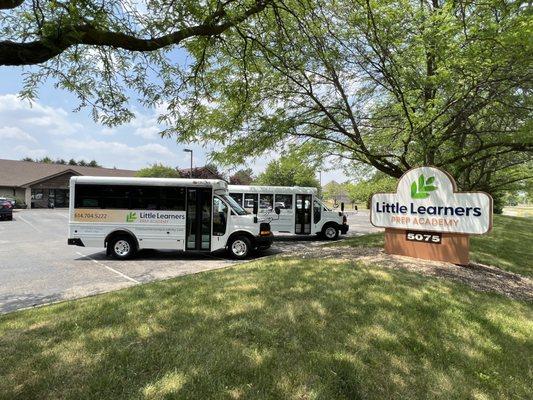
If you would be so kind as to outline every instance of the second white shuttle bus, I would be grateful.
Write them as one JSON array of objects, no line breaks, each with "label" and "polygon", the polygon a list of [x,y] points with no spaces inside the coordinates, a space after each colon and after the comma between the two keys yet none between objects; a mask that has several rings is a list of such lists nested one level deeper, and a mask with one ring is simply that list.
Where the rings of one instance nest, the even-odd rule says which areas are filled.
[{"label": "second white shuttle bus", "polygon": [[246,258],[253,249],[267,249],[273,241],[269,223],[260,221],[246,211],[228,195],[227,184],[221,180],[152,178],[125,178],[78,176],[70,179],[69,245],[106,248],[108,254],[118,258],[130,258],[139,249],[168,249],[188,251],[203,251],[210,252],[221,249],[227,249],[234,258]]},{"label": "second white shuttle bus", "polygon": [[[308,187],[285,187],[229,185],[228,187],[230,196],[240,205],[250,213],[253,209],[255,203],[257,206],[259,219],[269,219],[272,231],[276,233],[283,233],[307,235],[312,234],[318,234],[329,240],[337,239],[340,233],[346,234],[349,228],[346,216],[343,212],[343,203],[341,207],[341,212],[331,210],[317,198],[317,189]],[[274,211],[279,209],[279,215]]]}]

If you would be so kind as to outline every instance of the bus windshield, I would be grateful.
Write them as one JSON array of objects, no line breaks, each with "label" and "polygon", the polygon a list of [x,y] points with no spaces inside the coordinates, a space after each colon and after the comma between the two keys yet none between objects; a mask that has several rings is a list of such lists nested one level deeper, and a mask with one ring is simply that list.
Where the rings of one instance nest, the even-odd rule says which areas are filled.
[{"label": "bus windshield", "polygon": [[325,205],[325,203],[320,200],[316,199],[323,207],[326,211],[331,211],[333,210],[329,207]]},{"label": "bus windshield", "polygon": [[228,195],[224,195],[223,197],[230,205],[232,209],[236,214],[241,215],[247,215],[248,213],[245,209],[240,206],[232,197]]}]

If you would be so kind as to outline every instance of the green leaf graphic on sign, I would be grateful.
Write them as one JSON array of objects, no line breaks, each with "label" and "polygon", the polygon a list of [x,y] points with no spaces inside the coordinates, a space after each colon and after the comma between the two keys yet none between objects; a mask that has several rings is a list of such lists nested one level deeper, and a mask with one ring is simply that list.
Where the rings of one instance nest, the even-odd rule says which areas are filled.
[{"label": "green leaf graphic on sign", "polygon": [[134,212],[129,212],[126,216],[126,222],[135,222],[137,218],[136,213]]},{"label": "green leaf graphic on sign", "polygon": [[429,177],[426,181],[424,175],[419,175],[418,182],[414,181],[411,185],[411,197],[414,199],[423,199],[428,198],[431,192],[437,190],[437,187],[431,184],[435,181],[435,177]]}]

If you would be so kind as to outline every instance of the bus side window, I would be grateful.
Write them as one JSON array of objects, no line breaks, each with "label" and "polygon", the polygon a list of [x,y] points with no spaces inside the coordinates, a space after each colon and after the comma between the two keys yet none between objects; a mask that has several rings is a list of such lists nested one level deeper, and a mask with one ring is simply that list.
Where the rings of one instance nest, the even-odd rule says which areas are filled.
[{"label": "bus side window", "polygon": [[161,192],[159,208],[160,210],[175,211],[185,211],[186,188],[182,187],[161,187]]},{"label": "bus side window", "polygon": [[244,194],[244,203],[243,208],[250,213],[254,213],[253,212],[254,203],[257,203],[258,199],[258,194],[251,193],[248,193]]},{"label": "bus side window", "polygon": [[226,228],[227,216],[228,208],[225,202],[223,202],[219,197],[213,197],[213,236],[222,236],[226,233]]},{"label": "bus side window", "polygon": [[243,204],[243,193],[231,193],[229,194],[242,208]]},{"label": "bus side window", "polygon": [[260,198],[259,207],[260,210],[271,211],[273,210],[274,195],[272,194],[260,194]]},{"label": "bus side window", "polygon": [[314,222],[315,224],[319,222],[321,218],[321,214],[322,206],[319,202],[315,200],[314,203]]},{"label": "bus side window", "polygon": [[99,185],[76,184],[75,189],[75,208],[103,208],[103,206],[100,194],[102,189],[103,188]]},{"label": "bus side window", "polygon": [[293,206],[293,195],[287,194],[276,194],[275,197],[275,204],[274,202],[275,207],[278,207],[283,210],[284,209],[290,210]]}]

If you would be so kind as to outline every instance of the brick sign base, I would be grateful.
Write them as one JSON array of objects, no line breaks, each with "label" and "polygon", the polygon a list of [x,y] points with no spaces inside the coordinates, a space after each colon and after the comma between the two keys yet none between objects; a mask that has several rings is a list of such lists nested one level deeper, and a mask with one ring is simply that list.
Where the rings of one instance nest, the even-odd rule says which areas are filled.
[{"label": "brick sign base", "polygon": [[469,262],[469,234],[441,233],[441,243],[437,244],[433,243],[410,241],[406,240],[406,230],[387,228],[385,230],[385,252],[388,254],[393,254],[431,260],[448,262],[461,265],[467,265]]}]

